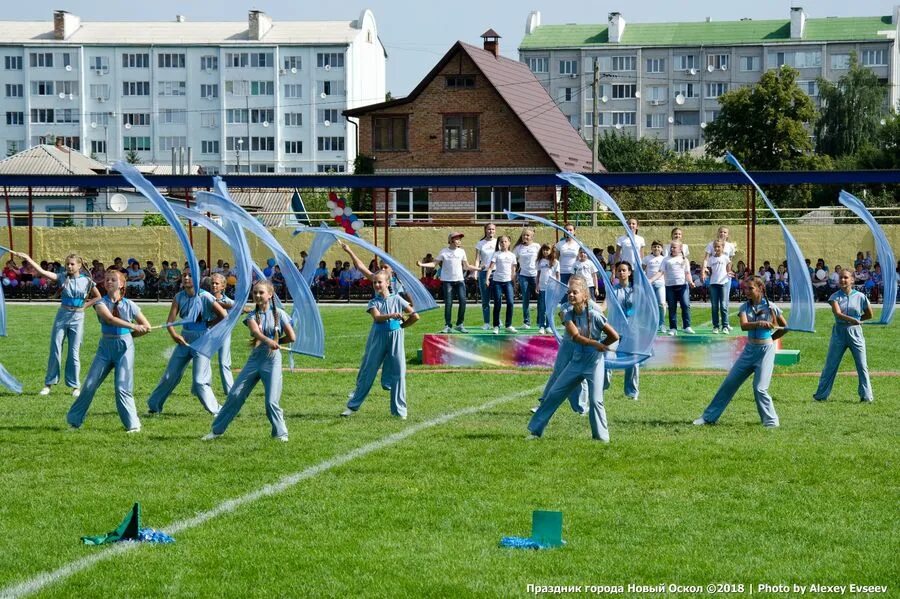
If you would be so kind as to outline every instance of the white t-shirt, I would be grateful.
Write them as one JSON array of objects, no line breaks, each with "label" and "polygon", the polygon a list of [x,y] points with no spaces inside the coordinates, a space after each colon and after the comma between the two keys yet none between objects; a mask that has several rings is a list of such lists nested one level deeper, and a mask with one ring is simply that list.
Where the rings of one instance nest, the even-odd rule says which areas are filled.
[{"label": "white t-shirt", "polygon": [[475,246],[475,250],[479,259],[479,263],[480,267],[486,270],[496,249],[497,239],[483,239],[478,241]]},{"label": "white t-shirt", "polygon": [[528,245],[519,245],[514,248],[513,253],[517,257],[520,270],[519,275],[524,276],[533,277],[537,275],[537,260],[540,250],[540,245],[536,243],[532,243]]},{"label": "white t-shirt", "polygon": [[723,285],[729,282],[728,270],[729,258],[723,254],[720,256],[710,256],[707,261],[708,266],[710,270],[710,284]]},{"label": "white t-shirt", "polygon": [[441,267],[440,278],[442,281],[453,282],[459,282],[464,280],[464,275],[462,266],[462,262],[467,260],[465,252],[462,248],[457,248],[453,249],[446,247],[441,250],[435,260],[436,263],[440,263]]},{"label": "white t-shirt", "polygon": [[[724,242],[723,252],[722,253],[730,259],[733,259],[736,252],[736,244],[729,241]],[[713,246],[713,242],[709,242],[706,248],[706,252],[710,257],[714,255]]]},{"label": "white t-shirt", "polygon": [[541,289],[545,289],[550,278],[559,278],[559,271],[560,269],[558,260],[551,266],[548,259],[541,259],[538,264],[539,275],[538,286]]},{"label": "white t-shirt", "polygon": [[[690,254],[689,247],[688,245],[683,243],[682,246],[682,252],[685,258],[689,258]],[[670,254],[671,243],[667,243],[664,247],[663,253],[663,257],[671,255]]]},{"label": "white t-shirt", "polygon": [[634,235],[637,251],[638,249],[638,258],[635,258],[634,251],[630,248],[632,248],[631,240],[628,235],[622,235],[616,240],[616,244],[622,249],[619,255],[619,260],[626,261],[634,267],[636,262],[639,258],[639,250],[647,245],[643,237],[639,235]]},{"label": "white t-shirt", "polygon": [[[662,255],[656,256],[652,254],[644,257],[642,262],[647,278],[650,279],[660,271],[662,266],[662,262],[666,258]],[[657,280],[661,282],[661,279]]]},{"label": "white t-shirt", "polygon": [[663,269],[665,284],[667,286],[673,286],[682,285],[687,283],[686,272],[688,269],[689,262],[681,256],[674,257],[668,256],[663,260],[661,268]]},{"label": "white t-shirt", "polygon": [[495,269],[492,278],[496,282],[511,282],[516,262],[516,257],[512,252],[506,251],[496,251],[490,261],[495,265]]},{"label": "white t-shirt", "polygon": [[580,247],[576,241],[567,238],[557,243],[556,247],[559,254],[560,274],[572,274],[573,270],[573,266],[577,259],[577,255]]},{"label": "white t-shirt", "polygon": [[573,267],[573,275],[579,275],[586,279],[590,288],[594,288],[594,279],[593,274],[598,272],[598,270],[590,260],[585,260],[583,261],[576,261]]}]

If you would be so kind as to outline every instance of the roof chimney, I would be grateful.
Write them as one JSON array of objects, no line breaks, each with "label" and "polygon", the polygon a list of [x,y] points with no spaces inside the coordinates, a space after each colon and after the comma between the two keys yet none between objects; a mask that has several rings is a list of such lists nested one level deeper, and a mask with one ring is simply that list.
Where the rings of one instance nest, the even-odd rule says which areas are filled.
[{"label": "roof chimney", "polygon": [[186,20],[184,15],[179,15],[181,14],[177,15],[176,16],[175,21],[178,23],[184,23],[185,21]]},{"label": "roof chimney", "polygon": [[483,49],[492,53],[495,57],[499,57],[499,43],[500,35],[492,29],[489,29],[481,35],[483,42]]},{"label": "roof chimney", "polygon": [[622,41],[622,36],[623,36],[626,24],[624,17],[618,12],[612,12],[608,14],[608,39],[610,43],[618,43]]},{"label": "roof chimney", "polygon": [[69,38],[80,26],[80,17],[63,10],[56,10],[54,13],[54,39],[59,40],[64,40]]},{"label": "roof chimney", "polygon": [[535,29],[541,25],[541,15],[540,11],[535,10],[530,12],[526,20],[525,35],[530,35],[534,33]]},{"label": "roof chimney", "polygon": [[791,39],[800,39],[804,38],[806,17],[805,13],[802,7],[792,7],[791,12],[790,35]]},{"label": "roof chimney", "polygon": [[251,10],[249,13],[249,39],[254,40],[261,40],[268,32],[272,27],[272,18],[262,11],[256,10]]}]

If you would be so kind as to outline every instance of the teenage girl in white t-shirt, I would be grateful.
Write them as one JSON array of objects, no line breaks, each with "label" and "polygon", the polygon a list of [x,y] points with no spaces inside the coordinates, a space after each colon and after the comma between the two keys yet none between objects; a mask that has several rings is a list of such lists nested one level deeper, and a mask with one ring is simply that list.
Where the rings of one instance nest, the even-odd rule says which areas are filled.
[{"label": "teenage girl in white t-shirt", "polygon": [[643,249],[646,244],[644,238],[638,234],[638,221],[634,218],[629,218],[627,223],[634,237],[637,253],[637,257],[635,257],[635,252],[632,248],[631,240],[627,234],[619,237],[616,241],[616,249],[617,261],[626,261],[634,268],[640,264],[643,257]]},{"label": "teenage girl in white t-shirt", "polygon": [[560,266],[560,279],[563,284],[568,284],[569,279],[573,273],[573,267],[576,261],[580,246],[574,238],[575,234],[575,225],[568,223],[564,226],[566,234],[564,239],[559,241],[556,245]]},{"label": "teenage girl in white t-shirt", "polygon": [[666,303],[664,274],[662,270],[662,263],[665,257],[662,253],[662,244],[658,241],[654,240],[651,245],[651,253],[642,260],[645,273],[655,292],[657,297],[659,314],[659,332],[663,333],[666,331],[665,318]]},{"label": "teenage girl in white t-shirt", "polygon": [[492,223],[488,223],[484,225],[484,236],[475,244],[475,267],[478,271],[478,285],[482,309],[483,323],[482,330],[490,330],[491,314],[490,304],[492,295],[489,279],[487,273],[491,258],[496,250],[496,226]]},{"label": "teenage girl in white t-shirt", "polygon": [[498,240],[497,249],[492,258],[488,271],[488,276],[492,278],[494,301],[493,316],[494,334],[499,334],[499,326],[501,293],[506,304],[505,325],[505,331],[516,334],[516,330],[512,325],[513,301],[513,284],[512,280],[516,263],[516,256],[509,250],[511,241],[508,236],[501,236]]},{"label": "teenage girl in white t-shirt", "polygon": [[519,288],[522,299],[523,321],[523,329],[531,329],[530,307],[531,297],[536,288],[537,266],[538,255],[540,251],[540,245],[534,242],[534,230],[526,227],[522,232],[514,247],[513,252],[517,259],[519,268],[518,279]]},{"label": "teenage girl in white t-shirt", "polygon": [[554,279],[558,281],[560,277],[559,268],[559,261],[557,255],[556,248],[544,243],[540,249],[538,265],[538,274],[536,289],[538,296],[538,319],[539,333],[544,334],[549,332],[553,322],[547,317],[546,310],[546,294],[550,279]]}]

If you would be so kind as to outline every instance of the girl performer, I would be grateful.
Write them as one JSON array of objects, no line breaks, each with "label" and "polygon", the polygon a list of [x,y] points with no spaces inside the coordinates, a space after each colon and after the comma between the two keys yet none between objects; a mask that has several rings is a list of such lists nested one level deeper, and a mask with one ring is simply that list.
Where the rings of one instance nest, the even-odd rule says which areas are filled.
[{"label": "girl performer", "polygon": [[[219,372],[224,392],[227,395],[230,391],[234,383],[231,365],[231,336],[228,335],[218,352],[219,366]],[[225,293],[225,289],[227,285],[227,281],[225,275],[220,272],[215,272],[210,277],[210,289],[215,301],[227,311],[235,308],[236,302],[230,298]]]},{"label": "girl performer", "polygon": [[552,324],[547,317],[546,312],[546,289],[549,284],[550,279],[554,279],[559,280],[559,264],[557,250],[548,244],[543,244],[540,249],[538,264],[538,275],[536,289],[538,296],[538,318],[539,334],[551,333],[551,328]]},{"label": "girl performer", "polygon": [[557,243],[556,247],[560,263],[560,279],[563,284],[567,284],[569,279],[573,273],[573,267],[577,259],[580,248],[578,242],[574,239],[575,231],[575,226],[568,222],[564,227],[566,234],[565,238]]},{"label": "girl performer", "polygon": [[[615,264],[615,272],[618,282],[611,291],[618,299],[625,313],[626,317],[630,318],[634,317],[633,296],[633,271],[629,262],[622,260]],[[624,393],[627,398],[637,400],[639,393],[639,364],[625,368],[624,373]],[[606,369],[604,389],[609,388],[612,380],[612,370]]]},{"label": "girl performer", "polygon": [[518,332],[512,325],[513,301],[513,278],[516,262],[516,256],[510,251],[510,238],[504,235],[498,239],[497,248],[491,260],[487,274],[490,279],[493,273],[492,282],[494,307],[493,312],[494,335],[499,334],[501,302],[501,294],[505,299],[506,308],[505,319],[505,330],[510,333]]},{"label": "girl performer", "polygon": [[665,319],[666,300],[664,274],[661,268],[664,257],[662,253],[662,246],[659,241],[654,240],[651,245],[651,253],[643,258],[643,266],[648,280],[651,284],[657,297],[659,313],[659,333],[666,333]]},{"label": "girl performer", "polygon": [[522,298],[523,324],[522,329],[531,329],[530,306],[531,297],[536,287],[537,261],[541,246],[533,241],[534,237],[534,230],[530,228],[525,228],[513,248],[513,253],[517,259],[519,268],[518,281],[520,292]]},{"label": "girl performer", "polygon": [[482,330],[491,330],[491,305],[492,291],[487,273],[492,257],[496,249],[496,226],[492,223],[486,223],[484,227],[484,236],[475,244],[475,267],[478,271],[479,294],[481,299],[483,322]]},{"label": "girl performer", "polygon": [[645,239],[638,234],[638,221],[634,218],[628,218],[627,223],[634,237],[636,247],[633,248],[631,240],[627,234],[621,235],[616,241],[616,249],[617,261],[626,261],[634,267],[640,266],[646,244]]}]

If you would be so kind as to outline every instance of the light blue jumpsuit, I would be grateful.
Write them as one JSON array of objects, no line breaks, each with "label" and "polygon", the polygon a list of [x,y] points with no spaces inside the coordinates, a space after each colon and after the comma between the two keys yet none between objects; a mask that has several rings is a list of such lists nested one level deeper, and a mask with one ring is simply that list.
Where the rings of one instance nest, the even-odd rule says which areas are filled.
[{"label": "light blue jumpsuit", "polygon": [[[271,433],[273,437],[286,437],[288,433],[284,419],[283,411],[279,404],[282,391],[282,359],[281,352],[260,344],[252,350],[245,365],[240,372],[224,404],[212,424],[212,432],[219,435],[224,433],[227,428],[240,411],[247,398],[258,382],[262,381],[265,391],[265,402],[266,414],[271,424]],[[270,339],[279,340],[283,331],[282,323],[290,322],[290,317],[284,310],[277,308],[270,302],[271,308],[263,313],[253,310],[244,320],[245,325],[252,319],[256,321],[263,334]]]},{"label": "light blue jumpsuit", "polygon": [[[558,352],[550,375],[538,402],[543,402],[555,382],[565,367],[572,359],[573,352],[577,345],[571,339],[568,335],[564,334],[559,344]],[[588,409],[588,392],[586,383],[582,381],[582,384],[571,392],[568,397],[571,408],[575,413],[583,415],[587,413]],[[566,302],[560,306],[561,317],[564,321],[566,312],[571,310],[571,305]]]},{"label": "light blue jumpsuit", "polygon": [[48,386],[59,383],[62,348],[64,339],[68,341],[67,356],[65,370],[65,382],[67,386],[76,389],[80,387],[80,349],[83,339],[84,317],[83,307],[95,285],[90,277],[81,274],[74,277],[65,276],[61,288],[61,305],[56,315],[51,332],[49,359],[44,384]]},{"label": "light blue jumpsuit", "polygon": [[[631,399],[638,399],[639,391],[639,375],[640,365],[635,365],[624,369],[624,392],[625,396]],[[620,302],[626,317],[630,318],[634,317],[633,294],[634,290],[633,286],[624,287],[619,283],[612,288],[613,292]],[[610,387],[612,379],[612,371],[607,368],[605,374],[604,391]]]},{"label": "light blue jumpsuit", "polygon": [[[193,380],[191,391],[200,400],[202,407],[215,416],[219,411],[219,406],[211,387],[211,368],[210,359],[186,345],[176,345],[162,378],[148,399],[148,408],[151,413],[161,413],[165,403],[180,381],[189,362],[193,361]],[[216,317],[212,307],[216,300],[209,292],[201,289],[197,296],[190,296],[184,291],[178,292],[173,300],[178,306],[179,319],[194,321],[182,326],[182,335],[189,344],[207,331],[207,323]]]},{"label": "light blue jumpsuit", "polygon": [[[609,434],[603,398],[603,388],[605,359],[603,354],[592,347],[574,343],[571,361],[565,366],[536,412],[532,417],[528,425],[529,432],[537,436],[541,436],[550,419],[565,399],[580,388],[582,381],[586,381],[588,388],[588,413],[593,439],[609,442]],[[600,310],[590,307],[580,315],[571,310],[564,312],[563,323],[574,322],[581,334],[595,340],[600,340],[607,320]]]},{"label": "light blue jumpsuit", "polygon": [[[219,372],[224,392],[227,395],[230,391],[234,383],[231,359],[231,335],[226,336],[222,347],[218,350]],[[221,305],[228,311],[235,306],[235,301],[223,294],[217,301]]]},{"label": "light blue jumpsuit", "polygon": [[[835,318],[824,368],[814,398],[819,401],[825,401],[831,393],[837,371],[845,352],[849,349],[854,359],[858,380],[858,394],[861,401],[870,402],[874,399],[867,363],[866,348],[861,325],[853,325],[841,319]],[[869,307],[869,301],[865,294],[852,289],[848,296],[841,289],[830,296],[829,303],[836,302],[842,313],[853,318],[860,319]]]},{"label": "light blue jumpsuit", "polygon": [[[772,339],[772,329],[750,329],[748,333],[748,341],[709,405],[703,413],[702,418],[708,423],[715,423],[745,380],[753,373],[753,390],[758,412],[763,425],[767,427],[779,427],[779,419],[768,391],[774,366],[776,348]],[[774,321],[774,317],[781,314],[781,310],[764,298],[758,306],[752,306],[749,301],[741,305],[739,312],[746,314],[748,322],[767,321]]]},{"label": "light blue jumpsuit", "polygon": [[[348,400],[347,407],[354,411],[358,410],[368,394],[380,368],[382,368],[382,387],[390,390],[390,411],[392,415],[402,417],[407,416],[406,391],[406,372],[404,334],[400,320],[391,320],[383,323],[373,323],[357,378],[356,387]],[[398,295],[390,295],[386,298],[377,296],[368,303],[367,312],[376,309],[382,314],[403,313],[410,304]]]},{"label": "light blue jumpsuit", "polygon": [[[136,411],[133,394],[134,347],[131,330],[109,325],[101,320],[101,337],[97,351],[86,378],[80,394],[71,407],[67,415],[67,422],[74,427],[81,427],[97,390],[111,370],[115,369],[114,385],[117,411],[126,430],[139,429],[141,425]],[[115,304],[105,295],[98,304],[103,304],[114,316],[132,323],[140,312],[139,306],[126,298]]]}]

